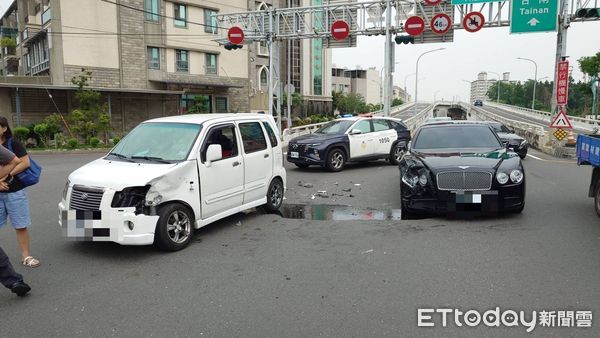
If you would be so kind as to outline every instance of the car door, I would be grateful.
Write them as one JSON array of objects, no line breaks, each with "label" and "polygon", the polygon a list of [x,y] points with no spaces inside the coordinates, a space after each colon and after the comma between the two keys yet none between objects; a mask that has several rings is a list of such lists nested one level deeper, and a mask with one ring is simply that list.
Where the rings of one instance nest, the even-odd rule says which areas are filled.
[{"label": "car door", "polygon": [[[376,151],[375,146],[373,134],[371,132],[371,121],[368,119],[358,120],[348,131],[348,134],[350,150],[350,159],[355,159],[363,157],[367,157],[371,155]],[[362,132],[359,134],[352,134],[353,130],[359,130]]]},{"label": "car door", "polygon": [[268,143],[262,124],[258,121],[250,121],[246,122],[239,122],[238,125],[242,145],[244,164],[244,205],[266,197],[269,182],[273,172],[272,149]]},{"label": "car door", "polygon": [[390,150],[391,146],[395,141],[398,137],[397,132],[393,129],[391,127],[387,119],[372,119],[373,127],[373,131],[375,138],[375,142],[378,155],[386,155],[390,154]]},{"label": "car door", "polygon": [[[236,126],[232,122],[211,127],[201,145],[198,166],[200,177],[202,216],[203,220],[234,208],[239,207],[243,204],[244,192],[244,174],[243,157],[240,150],[240,144]],[[222,160],[212,161],[209,165],[206,160],[206,152],[210,144],[219,144],[222,148]]]}]

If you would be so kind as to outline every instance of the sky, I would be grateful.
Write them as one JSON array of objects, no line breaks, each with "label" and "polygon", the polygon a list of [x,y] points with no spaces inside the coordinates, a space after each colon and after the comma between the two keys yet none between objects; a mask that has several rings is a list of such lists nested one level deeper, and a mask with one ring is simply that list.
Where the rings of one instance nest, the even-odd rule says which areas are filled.
[{"label": "sky", "polygon": [[[447,49],[427,54],[419,62],[419,83],[418,100],[432,101],[437,91],[437,99],[451,100],[455,96],[468,101],[470,94],[470,85],[462,80],[475,81],[479,72],[484,71],[499,73],[510,72],[510,80],[524,81],[534,78],[534,63],[517,59],[517,57],[529,58],[538,63],[538,79],[548,76],[548,81],[552,81],[553,77],[557,38],[556,32],[544,33],[510,34],[509,27],[495,28],[484,28],[472,34],[463,30],[455,30],[453,43],[441,43],[396,45],[394,84],[404,88],[406,76],[415,72],[415,64],[418,57],[422,52],[443,47]],[[370,67],[383,68],[385,36],[358,37],[357,48],[333,49],[333,62],[337,67],[353,69],[358,65],[364,69]],[[566,53],[569,57],[570,65],[574,66],[573,75],[576,81],[584,78],[578,67],[577,59],[600,52],[600,21],[593,22],[573,22],[567,32],[567,49]],[[415,75],[408,77],[407,90],[414,99]],[[495,79],[495,75],[488,73],[488,79]]]},{"label": "sky", "polygon": [[[495,28],[484,28],[477,32],[472,33],[457,29],[454,34],[454,41],[450,43],[443,43],[396,45],[394,84],[404,88],[406,76],[415,72],[415,63],[419,55],[425,51],[442,47],[447,49],[425,55],[421,59],[419,66],[419,100],[433,100],[435,95],[440,99],[452,100],[454,96],[463,100],[468,100],[470,93],[470,85],[462,80],[474,81],[480,71],[486,71],[499,73],[510,72],[510,79],[524,81],[534,78],[534,63],[516,59],[520,57],[536,60],[538,67],[538,80],[546,76],[552,81],[554,69],[554,57],[556,46],[556,33],[509,34],[509,27]],[[333,49],[333,62],[337,67],[353,69],[359,66],[365,69],[371,67],[382,68],[384,63],[384,37],[380,36],[358,37],[357,47]],[[566,54],[574,67],[573,76],[577,81],[582,79],[576,60],[584,56],[590,56],[600,51],[600,21],[593,22],[576,22],[571,24],[567,34],[567,49]],[[409,77],[406,86],[408,93],[414,97],[415,79],[414,75]],[[0,12],[3,13],[12,1],[8,0],[0,0]],[[488,78],[493,79],[496,75],[488,74]]]}]

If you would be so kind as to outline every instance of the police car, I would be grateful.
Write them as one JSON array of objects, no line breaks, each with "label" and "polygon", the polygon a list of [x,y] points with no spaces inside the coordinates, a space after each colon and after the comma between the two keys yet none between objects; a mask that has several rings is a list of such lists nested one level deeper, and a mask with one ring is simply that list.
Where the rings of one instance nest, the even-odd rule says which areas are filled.
[{"label": "police car", "polygon": [[410,131],[401,119],[378,117],[350,117],[334,120],[324,125],[314,133],[297,137],[291,140],[288,145],[287,160],[301,168],[305,168],[311,165],[318,165],[326,168],[331,171],[341,171],[348,162],[367,161],[379,159],[387,159],[392,164],[397,165],[405,152],[410,138]]}]

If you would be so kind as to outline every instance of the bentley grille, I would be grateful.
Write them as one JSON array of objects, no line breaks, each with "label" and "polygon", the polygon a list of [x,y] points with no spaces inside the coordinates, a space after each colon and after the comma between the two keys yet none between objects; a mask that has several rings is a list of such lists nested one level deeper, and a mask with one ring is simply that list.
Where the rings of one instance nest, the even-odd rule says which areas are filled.
[{"label": "bentley grille", "polygon": [[439,190],[464,190],[468,191],[477,190],[490,190],[492,185],[492,174],[488,172],[442,172],[437,174],[437,184]]},{"label": "bentley grille", "polygon": [[71,193],[70,204],[70,208],[76,210],[82,210],[86,211],[93,210],[99,210],[101,202],[103,195],[103,190],[98,189],[79,186],[74,186]]}]

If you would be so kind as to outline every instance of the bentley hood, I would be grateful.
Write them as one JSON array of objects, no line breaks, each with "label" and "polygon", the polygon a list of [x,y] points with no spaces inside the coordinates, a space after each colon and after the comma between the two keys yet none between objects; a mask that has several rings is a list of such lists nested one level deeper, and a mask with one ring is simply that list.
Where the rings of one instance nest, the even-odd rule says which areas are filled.
[{"label": "bentley hood", "polygon": [[493,150],[483,149],[463,150],[459,152],[453,151],[444,152],[434,151],[419,151],[421,152],[412,151],[412,154],[431,170],[435,171],[438,169],[459,168],[464,169],[473,168],[495,170],[506,160],[513,158],[518,155],[508,152],[504,148]]}]

